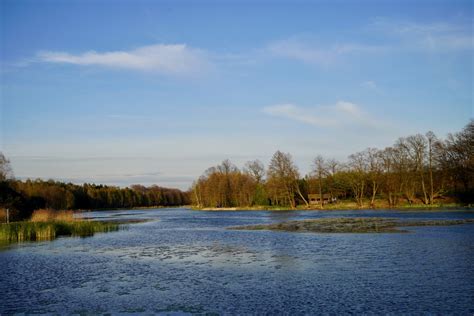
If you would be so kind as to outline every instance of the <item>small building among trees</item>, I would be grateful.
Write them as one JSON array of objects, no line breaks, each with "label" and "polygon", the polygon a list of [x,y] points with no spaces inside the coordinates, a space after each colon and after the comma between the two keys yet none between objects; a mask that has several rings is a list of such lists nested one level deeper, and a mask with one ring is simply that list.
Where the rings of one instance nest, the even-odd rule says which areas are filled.
[{"label": "small building among trees", "polygon": [[[310,205],[320,205],[321,203],[321,195],[319,194],[308,194],[309,202]],[[331,194],[327,193],[326,194],[322,194],[322,200],[323,204],[332,203],[337,201],[337,199],[336,198],[331,196]]]}]

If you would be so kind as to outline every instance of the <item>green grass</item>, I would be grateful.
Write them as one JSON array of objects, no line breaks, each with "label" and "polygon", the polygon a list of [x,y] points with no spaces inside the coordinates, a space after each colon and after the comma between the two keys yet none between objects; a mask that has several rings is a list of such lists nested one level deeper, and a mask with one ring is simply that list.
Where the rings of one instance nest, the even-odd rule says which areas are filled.
[{"label": "green grass", "polygon": [[105,232],[116,231],[120,228],[118,224],[92,221],[71,221],[73,222],[61,221],[33,222],[17,222],[6,224],[0,224],[0,241],[5,242],[39,241],[44,240],[51,240],[60,236],[71,236],[84,237],[91,236],[98,232]]}]

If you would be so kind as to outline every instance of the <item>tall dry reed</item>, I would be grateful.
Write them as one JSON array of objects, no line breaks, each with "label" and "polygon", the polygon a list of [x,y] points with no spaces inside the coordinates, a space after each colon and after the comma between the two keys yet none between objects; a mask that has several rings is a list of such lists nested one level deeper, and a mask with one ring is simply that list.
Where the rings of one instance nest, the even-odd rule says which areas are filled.
[{"label": "tall dry reed", "polygon": [[0,208],[0,223],[5,223],[6,221],[6,209]]},{"label": "tall dry reed", "polygon": [[30,221],[33,222],[45,222],[54,221],[71,222],[75,221],[74,215],[73,211],[57,211],[49,209],[39,209],[34,211],[31,217]]}]

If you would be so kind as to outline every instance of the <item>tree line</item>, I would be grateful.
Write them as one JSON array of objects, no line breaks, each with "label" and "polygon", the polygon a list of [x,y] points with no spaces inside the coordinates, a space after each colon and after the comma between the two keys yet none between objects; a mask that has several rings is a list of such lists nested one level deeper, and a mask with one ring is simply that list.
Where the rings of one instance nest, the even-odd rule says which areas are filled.
[{"label": "tree line", "polygon": [[[309,193],[315,193],[320,196],[327,195],[341,199],[352,199],[360,208],[366,203],[374,208],[376,201],[383,200],[388,207],[396,207],[402,203],[432,205],[439,202],[450,201],[466,204],[474,203],[474,123],[472,119],[460,132],[448,135],[444,141],[431,132],[398,138],[392,146],[383,149],[371,148],[350,155],[345,162],[325,158],[321,155],[316,155],[310,173],[302,177],[290,154],[277,151],[273,156],[267,168],[259,160],[249,161],[241,170],[228,160],[223,161],[220,165],[207,169],[201,177],[193,183],[191,197],[194,205],[198,207],[239,207],[262,206],[282,206],[294,208],[298,205],[309,205]],[[319,199],[320,206],[324,207],[324,199]]]},{"label": "tree line", "polygon": [[164,206],[175,206],[186,205],[190,203],[189,194],[180,190],[162,187],[155,185],[148,187],[141,185],[134,185],[124,188],[113,186],[90,184],[86,183],[81,185],[50,180],[46,181],[38,179],[22,181],[14,179],[11,170],[8,159],[0,152],[0,208],[9,208],[14,219],[24,219],[29,217],[34,210],[45,208],[57,210],[100,209],[141,207]]}]

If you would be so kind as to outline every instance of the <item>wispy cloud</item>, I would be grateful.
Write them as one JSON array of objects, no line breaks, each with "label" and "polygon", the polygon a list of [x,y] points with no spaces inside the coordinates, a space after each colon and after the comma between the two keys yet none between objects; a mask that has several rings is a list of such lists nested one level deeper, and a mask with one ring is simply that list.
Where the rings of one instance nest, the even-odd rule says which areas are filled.
[{"label": "wispy cloud", "polygon": [[351,56],[365,56],[377,53],[385,53],[409,51],[428,52],[449,52],[474,49],[474,38],[472,30],[472,21],[468,23],[421,23],[378,18],[358,31],[370,36],[383,37],[382,41],[371,42],[358,40],[347,42],[336,42],[316,40],[310,36],[296,36],[272,42],[266,46],[265,51],[273,56],[297,60],[305,63],[326,66],[331,65]]},{"label": "wispy cloud", "polygon": [[326,117],[322,117],[315,115],[308,115],[307,111],[293,104],[281,104],[277,105],[268,106],[263,108],[263,112],[270,115],[298,121],[313,125],[320,126],[331,126],[335,124],[335,121],[331,118]]},{"label": "wispy cloud", "polygon": [[361,87],[374,90],[377,89],[377,85],[375,81],[369,80],[367,81],[365,81],[360,84]]},{"label": "wispy cloud", "polygon": [[111,178],[116,177],[125,178],[148,177],[153,178],[162,175],[162,172],[155,171],[155,172],[135,173],[126,173],[106,174],[97,174],[98,177],[109,177]]},{"label": "wispy cloud", "polygon": [[311,41],[293,38],[284,40],[274,41],[267,46],[267,50],[274,56],[293,59],[312,64],[329,65],[333,63],[340,58],[346,55],[352,54],[373,52],[382,50],[384,48],[378,46],[354,43],[343,43],[335,44],[317,43]]},{"label": "wispy cloud", "polygon": [[364,56],[381,53],[406,51],[437,52],[448,52],[474,49],[474,38],[472,30],[472,23],[449,23],[445,22],[433,23],[424,23],[396,20],[385,18],[376,18],[369,24],[355,31],[369,34],[370,36],[383,37],[382,41],[372,42],[365,40],[339,41],[318,40],[309,35],[302,36],[296,35],[289,38],[272,41],[261,49],[255,49],[250,52],[232,53],[217,53],[191,47],[185,44],[159,44],[143,46],[134,49],[99,52],[93,50],[77,54],[58,51],[42,51],[37,53],[35,58],[22,61],[16,64],[24,66],[29,64],[33,61],[84,66],[93,66],[159,73],[169,75],[188,75],[199,74],[212,68],[216,65],[223,66],[252,66],[263,57],[271,56],[296,60],[306,63],[325,66],[332,65],[352,56]]},{"label": "wispy cloud", "polygon": [[351,116],[354,118],[363,119],[364,115],[362,111],[359,106],[353,103],[344,101],[339,101],[333,106],[326,107],[330,110],[334,109],[337,112],[341,114]]},{"label": "wispy cloud", "polygon": [[37,53],[37,59],[42,62],[65,64],[70,64],[82,66],[96,66],[158,73],[170,75],[186,75],[195,74],[208,69],[211,64],[204,51],[189,47],[184,44],[159,44],[155,45],[143,46],[132,50],[128,50],[103,52],[90,51],[80,54],[73,54],[65,52],[45,51]]},{"label": "wispy cloud", "polygon": [[116,123],[121,121],[124,122],[139,122],[137,123],[155,121],[156,119],[157,118],[152,115],[141,115],[121,114],[110,114],[106,115],[106,119],[107,118],[114,121]]},{"label": "wispy cloud", "polygon": [[311,125],[319,127],[339,127],[343,126],[356,125],[368,127],[374,127],[379,126],[378,121],[370,116],[357,105],[353,103],[345,101],[340,101],[335,104],[327,106],[303,107],[292,104],[283,104],[268,106],[263,108],[263,112],[269,115],[285,119],[302,122]]},{"label": "wispy cloud", "polygon": [[369,29],[394,37],[399,41],[398,45],[402,48],[409,48],[419,50],[426,50],[442,52],[447,51],[470,50],[474,49],[474,35],[472,31],[472,20],[465,23],[458,23],[454,24],[445,22],[421,23],[409,21],[400,21],[383,18],[377,18],[370,24]]}]

